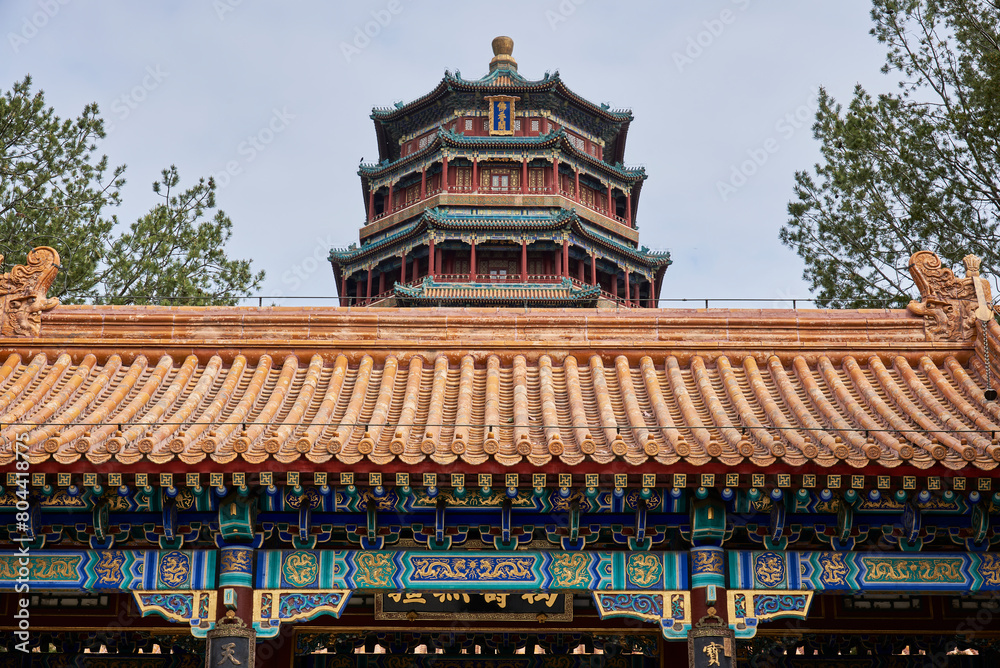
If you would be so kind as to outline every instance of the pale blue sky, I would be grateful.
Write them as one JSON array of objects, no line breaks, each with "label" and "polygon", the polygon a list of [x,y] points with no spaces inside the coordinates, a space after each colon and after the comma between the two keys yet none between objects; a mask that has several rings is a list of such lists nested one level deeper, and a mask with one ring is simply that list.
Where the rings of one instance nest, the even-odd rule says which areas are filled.
[{"label": "pale blue sky", "polygon": [[[809,297],[798,256],[778,242],[795,171],[815,163],[819,151],[810,129],[814,92],[820,84],[845,102],[857,82],[877,92],[891,87],[879,72],[883,51],[869,34],[869,0],[731,0],[614,2],[602,0],[477,1],[363,0],[349,2],[220,0],[141,2],[81,0],[1,0],[0,80],[5,90],[29,72],[60,116],[76,116],[87,102],[98,101],[111,130],[101,147],[113,164],[129,164],[119,219],[130,222],[155,202],[150,186],[164,167],[176,163],[185,182],[214,173],[223,185],[217,200],[235,223],[230,255],[250,258],[268,273],[265,295],[333,295],[336,289],[325,257],[329,248],[356,242],[364,209],[357,171],[359,159],[378,159],[370,108],[413,99],[433,89],[447,67],[470,79],[486,73],[494,35],[511,35],[521,74],[533,79],[557,68],[570,88],[588,99],[634,110],[625,162],[648,168],[638,215],[642,245],[671,251],[673,257],[661,298]],[[756,156],[759,165],[746,165],[750,178],[733,180],[733,168]],[[356,35],[377,18],[382,22],[367,43]]]}]

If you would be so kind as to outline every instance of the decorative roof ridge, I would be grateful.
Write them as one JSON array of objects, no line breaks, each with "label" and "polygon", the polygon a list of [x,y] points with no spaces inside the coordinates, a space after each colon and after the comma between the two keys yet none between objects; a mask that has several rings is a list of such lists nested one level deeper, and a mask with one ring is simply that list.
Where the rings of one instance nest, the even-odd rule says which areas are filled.
[{"label": "decorative roof ridge", "polygon": [[[564,133],[565,139],[564,145],[568,148],[570,153],[591,163],[625,178],[639,178],[643,180],[648,178],[644,167],[640,166],[632,168],[626,166],[621,163],[610,163],[580,150],[570,142],[568,134]],[[560,132],[564,129],[560,127]]]},{"label": "decorative roof ridge", "polygon": [[463,222],[478,221],[507,221],[530,222],[556,222],[561,223],[578,217],[573,209],[561,209],[556,213],[527,218],[523,217],[498,215],[468,215],[456,214],[438,207],[427,209],[424,213],[435,222],[442,222],[459,221]]},{"label": "decorative roof ridge", "polygon": [[438,135],[444,140],[457,144],[491,143],[516,145],[520,143],[535,145],[544,144],[557,141],[560,137],[569,138],[562,127],[536,136],[496,135],[471,136],[456,132],[441,126]]},{"label": "decorative roof ridge", "polygon": [[427,155],[437,149],[441,144],[441,127],[439,124],[438,131],[434,136],[434,140],[429,142],[424,148],[395,160],[383,160],[377,163],[366,163],[362,162],[359,166],[358,175],[372,177],[393,170],[399,166],[416,160]]},{"label": "decorative roof ridge", "polygon": [[574,213],[575,219],[574,224],[579,232],[597,242],[624,253],[641,261],[647,262],[653,267],[666,267],[673,263],[669,251],[650,251],[647,247],[636,248],[623,244],[595,230],[582,219]]},{"label": "decorative roof ridge", "polygon": [[350,260],[376,251],[391,243],[407,237],[421,231],[421,224],[426,222],[426,211],[417,219],[387,236],[372,242],[364,244],[359,248],[353,243],[347,248],[332,248],[327,258],[332,261],[336,259]]},{"label": "decorative roof ridge", "polygon": [[569,89],[565,82],[560,79],[557,82],[556,89],[570,99],[589,107],[594,111],[607,117],[611,120],[616,120],[620,122],[629,122],[634,119],[634,115],[630,109],[625,108],[612,110],[608,104],[604,103],[597,105]]},{"label": "decorative roof ridge", "polygon": [[[438,85],[426,94],[406,103],[396,102],[392,107],[374,107],[369,117],[377,121],[388,121],[415,110],[415,108],[455,89],[474,90],[484,89],[493,92],[518,92],[526,89],[535,90],[551,89],[607,120],[619,123],[628,123],[635,119],[631,109],[611,109],[610,105],[604,103],[596,104],[574,92],[563,81],[558,70],[551,74],[547,72],[543,78],[538,80],[529,80],[515,71],[502,69],[498,69],[477,80],[462,79],[460,71],[456,70],[454,74],[447,70]],[[493,80],[503,76],[509,76],[518,83],[494,84]]]},{"label": "decorative roof ridge", "polygon": [[453,350],[503,350],[505,355],[574,349],[626,351],[630,355],[706,355],[710,360],[727,353],[741,360],[753,356],[759,363],[775,355],[788,365],[799,355],[813,360],[823,354],[836,364],[849,355],[866,359],[876,354],[888,364],[899,354],[916,364],[925,356],[940,364],[952,356],[964,365],[974,353],[975,340],[933,341],[926,339],[922,320],[905,309],[781,309],[673,308],[581,313],[578,309],[436,309],[320,307],[236,307],[64,305],[44,315],[40,336],[28,338],[0,338],[0,350],[34,356],[40,352],[52,356],[66,352],[78,360],[91,353],[103,360],[116,354],[128,359],[139,353],[151,358],[182,350],[205,359],[217,354],[229,359],[241,354],[253,359],[265,353],[278,357],[293,352],[338,349],[358,357],[391,350],[447,347]]},{"label": "decorative roof ridge", "polygon": [[[551,87],[557,84],[559,80],[558,71],[554,75],[547,72],[542,79],[532,80],[528,79],[516,71],[504,69],[497,69],[478,79],[463,79],[459,70],[455,71],[454,75],[446,71],[445,78],[450,84],[460,87],[488,87],[492,89],[497,89],[505,87],[525,87],[540,88]],[[503,76],[508,76],[517,82],[516,84],[494,84],[494,80]]]}]

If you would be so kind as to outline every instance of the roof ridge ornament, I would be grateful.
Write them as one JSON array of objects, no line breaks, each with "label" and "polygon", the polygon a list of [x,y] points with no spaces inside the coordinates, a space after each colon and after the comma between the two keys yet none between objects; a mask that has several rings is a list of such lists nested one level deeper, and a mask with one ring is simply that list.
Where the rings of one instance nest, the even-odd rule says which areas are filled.
[{"label": "roof ridge ornament", "polygon": [[949,269],[943,265],[938,255],[930,251],[918,251],[911,256],[908,268],[921,294],[921,301],[912,300],[907,307],[910,312],[924,319],[926,337],[932,341],[963,341],[972,339],[976,333],[976,320],[989,320],[993,315],[990,283],[979,275],[980,259],[974,255],[967,255],[963,260],[966,276],[960,279]]},{"label": "roof ridge ornament", "polygon": [[[28,251],[26,265],[14,265],[10,272],[0,275],[0,298],[2,298],[3,317],[0,323],[0,336],[12,336],[35,337],[40,333],[41,313],[55,308],[59,303],[58,298],[47,298],[47,292],[53,283],[60,268],[58,252],[51,247],[41,246]],[[4,255],[0,255],[1,263]]]},{"label": "roof ridge ornament", "polygon": [[491,44],[494,55],[490,62],[489,71],[492,72],[500,67],[517,73],[517,63],[512,55],[514,44],[513,39],[508,36],[498,36],[493,39]]}]

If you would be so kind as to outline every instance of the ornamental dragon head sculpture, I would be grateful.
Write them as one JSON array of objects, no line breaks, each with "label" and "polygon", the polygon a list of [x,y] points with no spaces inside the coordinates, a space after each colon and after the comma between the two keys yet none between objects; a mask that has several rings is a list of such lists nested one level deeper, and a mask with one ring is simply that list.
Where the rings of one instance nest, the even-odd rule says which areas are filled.
[{"label": "ornamental dragon head sculpture", "polygon": [[979,275],[980,259],[974,255],[968,255],[963,258],[966,277],[958,279],[950,269],[943,266],[939,257],[931,251],[918,251],[911,256],[909,264],[910,273],[920,292],[921,301],[910,301],[907,308],[911,313],[924,318],[925,332],[929,340],[965,341],[970,339],[976,334],[976,320],[992,318],[992,298],[989,282]]},{"label": "ornamental dragon head sculpture", "polygon": [[[27,263],[23,265],[15,265],[10,272],[0,274],[0,299],[2,299],[2,320],[0,320],[0,336],[15,336],[34,337],[39,335],[41,322],[41,314],[54,308],[59,304],[59,299],[47,297],[47,292],[54,281],[60,267],[58,253],[52,247],[35,247],[27,255]],[[0,255],[0,263],[4,257]]]}]

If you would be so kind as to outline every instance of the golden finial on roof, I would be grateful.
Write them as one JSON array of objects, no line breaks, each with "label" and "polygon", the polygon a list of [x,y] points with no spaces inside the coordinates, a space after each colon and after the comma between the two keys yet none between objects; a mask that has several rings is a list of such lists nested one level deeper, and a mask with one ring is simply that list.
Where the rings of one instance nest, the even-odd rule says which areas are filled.
[{"label": "golden finial on roof", "polygon": [[492,46],[494,57],[490,63],[490,72],[500,66],[516,71],[518,66],[512,55],[514,44],[513,39],[507,36],[498,36],[492,40]]}]

